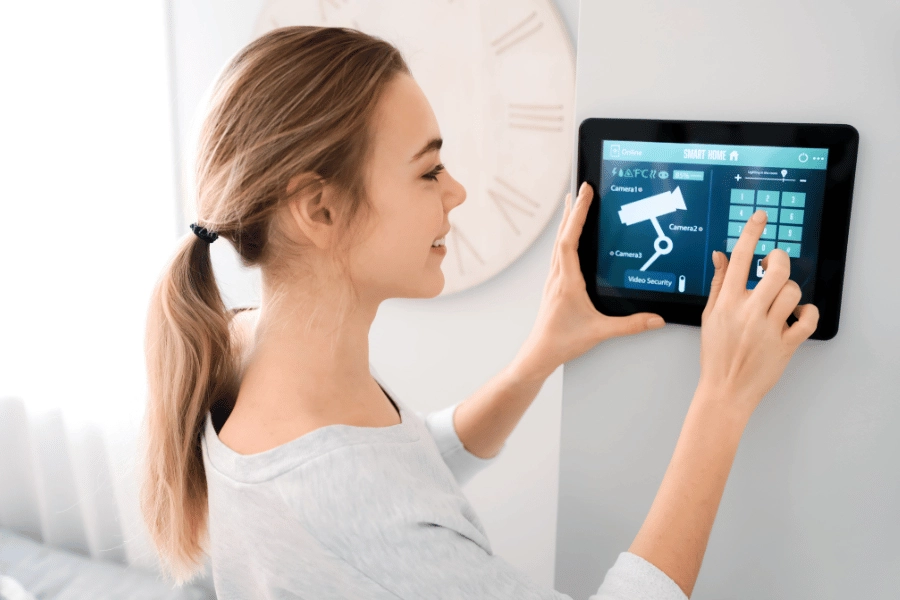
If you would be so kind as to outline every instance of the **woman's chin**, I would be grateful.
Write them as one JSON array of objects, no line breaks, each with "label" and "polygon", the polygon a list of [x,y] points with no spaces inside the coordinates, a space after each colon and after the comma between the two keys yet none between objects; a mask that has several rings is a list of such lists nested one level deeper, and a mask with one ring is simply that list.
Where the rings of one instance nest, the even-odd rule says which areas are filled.
[{"label": "woman's chin", "polygon": [[426,297],[431,298],[438,296],[442,292],[445,285],[445,278],[442,271],[439,271],[436,277],[430,280]]}]

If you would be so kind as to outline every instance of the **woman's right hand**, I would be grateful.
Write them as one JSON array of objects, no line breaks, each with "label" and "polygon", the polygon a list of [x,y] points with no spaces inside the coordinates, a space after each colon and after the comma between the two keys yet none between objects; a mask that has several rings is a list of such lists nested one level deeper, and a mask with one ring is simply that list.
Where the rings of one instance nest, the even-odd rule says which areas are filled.
[{"label": "woman's right hand", "polygon": [[[819,316],[818,309],[812,304],[798,305],[802,295],[799,285],[790,279],[790,259],[783,250],[776,249],[763,259],[764,275],[754,290],[747,290],[748,275],[754,256],[754,250],[766,225],[766,212],[761,210],[751,216],[733,250],[730,262],[723,252],[713,252],[715,271],[707,304],[702,316],[700,361],[701,365],[700,387],[709,393],[704,395],[724,403],[739,416],[748,419],[766,393],[774,387],[796,349],[815,331]],[[798,320],[790,326],[785,322],[792,312]]]},{"label": "woman's right hand", "polygon": [[[766,212],[758,210],[748,221],[733,250],[730,263],[722,252],[713,253],[716,268],[701,325],[700,383],[688,412],[671,461],[647,517],[629,549],[664,572],[690,597],[702,563],[711,530],[744,428],[763,396],[775,385],[797,347],[813,333],[818,323],[818,310],[811,304],[798,306],[801,296],[800,287],[790,279],[790,259],[783,250],[773,250],[764,260],[765,274],[752,291],[746,288],[756,246],[766,225]],[[786,322],[792,313],[799,319],[789,327]]]}]

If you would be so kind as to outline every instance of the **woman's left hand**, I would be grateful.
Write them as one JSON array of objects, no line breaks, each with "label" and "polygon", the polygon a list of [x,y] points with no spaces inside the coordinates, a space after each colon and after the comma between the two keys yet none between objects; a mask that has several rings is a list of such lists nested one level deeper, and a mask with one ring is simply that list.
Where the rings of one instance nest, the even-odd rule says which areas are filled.
[{"label": "woman's left hand", "polygon": [[578,244],[593,194],[592,187],[585,182],[580,188],[578,197],[573,208],[570,193],[566,197],[564,214],[559,227],[551,261],[551,266],[535,325],[517,357],[518,366],[527,369],[530,375],[546,378],[560,365],[581,355],[599,343],[610,338],[634,334],[664,326],[664,321],[660,316],[650,313],[638,313],[624,317],[609,317],[597,311],[588,295],[577,252]]}]

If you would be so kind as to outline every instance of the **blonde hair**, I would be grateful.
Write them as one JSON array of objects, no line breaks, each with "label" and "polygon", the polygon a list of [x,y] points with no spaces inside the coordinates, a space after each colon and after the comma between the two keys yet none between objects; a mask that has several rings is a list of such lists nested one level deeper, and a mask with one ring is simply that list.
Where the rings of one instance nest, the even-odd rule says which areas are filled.
[{"label": "blonde hair", "polygon": [[[371,129],[376,104],[387,84],[397,73],[411,74],[398,49],[383,40],[352,29],[300,26],[275,29],[250,43],[234,56],[217,79],[198,140],[195,173],[198,223],[231,242],[245,266],[261,266],[274,270],[286,268],[292,249],[273,216],[288,197],[288,185],[293,176],[306,173],[315,175],[312,182],[326,180],[342,192],[341,222],[358,221],[359,210],[367,207],[364,174],[371,147]],[[144,430],[145,440],[141,511],[165,571],[180,583],[192,578],[203,564],[207,534],[207,489],[200,442],[206,414],[228,417],[239,389],[240,362],[230,323],[238,310],[227,311],[214,277],[208,243],[188,232],[157,283],[151,299],[146,326],[145,350],[149,397]]]}]

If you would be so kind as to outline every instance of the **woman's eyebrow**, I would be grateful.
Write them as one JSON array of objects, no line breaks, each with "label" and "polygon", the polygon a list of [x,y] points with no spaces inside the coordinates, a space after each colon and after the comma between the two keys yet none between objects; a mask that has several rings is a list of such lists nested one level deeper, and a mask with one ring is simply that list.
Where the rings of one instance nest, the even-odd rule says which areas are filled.
[{"label": "woman's eyebrow", "polygon": [[427,142],[425,146],[418,152],[414,155],[410,162],[414,162],[427,153],[431,151],[440,150],[443,142],[442,138],[433,138]]}]

